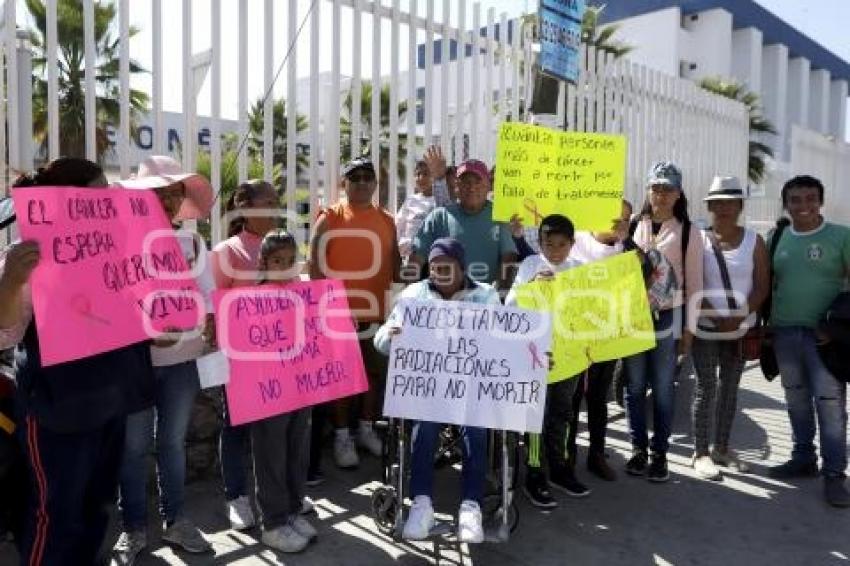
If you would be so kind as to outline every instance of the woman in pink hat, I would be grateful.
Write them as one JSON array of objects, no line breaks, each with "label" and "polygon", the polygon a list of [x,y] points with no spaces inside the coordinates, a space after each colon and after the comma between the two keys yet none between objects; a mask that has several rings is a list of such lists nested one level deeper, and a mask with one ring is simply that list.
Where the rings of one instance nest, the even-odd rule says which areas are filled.
[{"label": "woman in pink hat", "polygon": [[[180,230],[175,234],[188,263],[196,274],[196,282],[204,300],[207,317],[203,333],[153,340],[151,354],[156,380],[155,407],[128,416],[120,486],[120,503],[123,520],[123,531],[114,548],[114,553],[121,564],[132,564],[139,552],[147,546],[147,458],[155,435],[161,517],[164,521],[162,539],[190,553],[204,553],[212,548],[200,531],[184,514],[185,455],[185,439],[193,407],[200,385],[196,361],[212,338],[212,306],[211,299],[214,283],[205,243],[197,233]],[[201,175],[184,173],[179,163],[168,156],[152,156],[141,162],[136,177],[116,183],[126,189],[154,189],[168,218],[176,226],[178,221],[204,218],[208,215],[213,203],[213,191],[209,182]]]}]

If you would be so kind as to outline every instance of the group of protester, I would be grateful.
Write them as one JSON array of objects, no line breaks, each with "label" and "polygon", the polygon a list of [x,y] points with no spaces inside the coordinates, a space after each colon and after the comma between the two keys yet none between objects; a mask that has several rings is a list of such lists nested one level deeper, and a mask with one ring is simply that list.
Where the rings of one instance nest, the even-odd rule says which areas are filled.
[{"label": "group of protester", "polygon": [[[300,273],[296,238],[278,228],[279,196],[270,184],[256,180],[241,183],[228,200],[228,238],[209,251],[202,238],[177,235],[188,264],[203,266],[196,280],[210,314],[212,290],[343,276],[370,387],[364,395],[232,427],[225,411],[220,443],[220,461],[228,517],[234,530],[250,529],[260,518],[262,543],[283,552],[302,552],[317,535],[307,518],[306,487],[320,483],[327,428],[333,427],[332,456],[339,468],[356,468],[362,451],[380,457],[383,443],[375,428],[391,342],[403,330],[392,294],[426,300],[515,305],[518,288],[526,282],[551,280],[564,270],[634,249],[642,260],[656,335],[656,347],[618,362],[602,362],[548,385],[542,434],[528,436],[523,491],[532,505],[549,510],[558,504],[549,487],[579,498],[591,493],[578,476],[576,438],[581,402],[587,405],[589,439],[587,471],[609,482],[618,478],[605,453],[608,399],[616,373],[621,372],[632,452],[624,472],[659,483],[669,479],[667,456],[674,412],[677,374],[683,356],[692,355],[697,382],[692,405],[695,474],[720,481],[724,467],[748,471],[729,444],[743,364],[742,336],[768,304],[795,447],[790,461],[767,471],[781,479],[823,475],[827,503],[850,507],[846,484],[846,385],[826,369],[816,347],[827,339],[820,320],[846,283],[850,264],[850,229],[823,220],[824,190],[819,180],[806,176],[790,179],[782,189],[782,204],[790,220],[768,235],[769,245],[756,232],[739,224],[747,196],[738,178],[716,177],[705,198],[710,224],[704,231],[689,219],[681,171],[670,161],[653,164],[646,181],[646,199],[636,213],[627,201],[607,232],[576,232],[569,217],[550,214],[536,227],[493,221],[491,172],[483,162],[471,159],[450,170],[438,148],[430,148],[415,168],[416,187],[395,215],[373,202],[378,183],[371,161],[358,157],[342,168],[343,200],[323,208],[315,221],[305,272]],[[15,403],[11,421],[23,459],[21,505],[11,522],[23,564],[97,564],[117,491],[124,528],[111,556],[118,564],[131,564],[147,546],[146,459],[155,438],[162,540],[191,553],[209,552],[210,544],[184,512],[185,440],[193,404],[200,389],[196,358],[216,346],[213,314],[207,316],[201,337],[167,336],[55,366],[42,367],[29,281],[43,254],[35,242],[22,241],[5,249],[0,278],[0,349],[15,347]],[[183,172],[173,159],[157,156],[143,161],[135,178],[117,183],[127,189],[153,188],[172,223],[208,217],[214,196],[208,180]],[[440,423],[418,422],[413,426],[410,491],[413,502],[402,535],[411,540],[427,538],[434,524],[432,474]],[[481,508],[486,464],[486,430],[463,426],[463,488],[457,523],[460,542],[483,541]],[[16,186],[106,187],[101,168],[85,160],[62,158],[16,181]],[[653,433],[649,439],[646,412],[647,389],[652,389]],[[248,494],[247,455],[253,471],[254,499]],[[814,447],[815,428],[820,428],[821,466]]]}]

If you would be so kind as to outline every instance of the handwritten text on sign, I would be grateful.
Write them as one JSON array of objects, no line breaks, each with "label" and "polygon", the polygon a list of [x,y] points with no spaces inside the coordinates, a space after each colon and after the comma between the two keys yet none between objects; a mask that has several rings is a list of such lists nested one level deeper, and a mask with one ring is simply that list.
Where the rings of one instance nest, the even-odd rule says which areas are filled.
[{"label": "handwritten text on sign", "polygon": [[334,279],[279,286],[246,287],[216,292],[214,296],[219,343],[230,362],[230,380],[225,387],[231,424],[250,422],[366,391],[368,386],[358,341],[342,284]]},{"label": "handwritten text on sign", "polygon": [[12,193],[22,239],[40,243],[41,260],[31,279],[35,321],[38,327],[42,365],[48,366],[112,350],[148,339],[153,333],[171,328],[188,329],[197,327],[203,316],[198,307],[200,296],[186,260],[156,195],[152,190],[101,189],[41,187],[13,189]]},{"label": "handwritten text on sign", "polygon": [[538,226],[545,216],[556,213],[565,215],[573,221],[577,230],[601,231],[611,229],[612,223],[621,213],[626,161],[626,140],[624,136],[576,132],[562,132],[539,126],[516,123],[503,123],[498,140],[494,188],[494,219],[508,222],[514,214],[520,215],[527,226]]},{"label": "handwritten text on sign", "polygon": [[587,264],[558,273],[553,281],[535,281],[519,287],[516,300],[521,307],[553,313],[552,351],[556,368],[549,377],[550,383],[576,376],[593,363],[623,358],[655,347],[654,329],[640,264],[634,251]]},{"label": "handwritten text on sign", "polygon": [[400,313],[401,333],[392,339],[383,414],[394,417],[527,432],[540,432],[544,412],[550,335],[549,318],[544,314],[499,306],[457,302],[422,301],[406,299],[398,302],[395,312]]}]

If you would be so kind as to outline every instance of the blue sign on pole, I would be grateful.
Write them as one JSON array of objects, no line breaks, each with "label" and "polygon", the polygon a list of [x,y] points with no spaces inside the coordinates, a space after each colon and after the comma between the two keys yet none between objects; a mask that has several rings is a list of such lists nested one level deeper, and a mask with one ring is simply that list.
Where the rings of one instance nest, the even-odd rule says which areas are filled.
[{"label": "blue sign on pole", "polygon": [[586,6],[585,0],[541,0],[541,8],[551,10],[558,12],[562,15],[580,22],[582,19]]},{"label": "blue sign on pole", "polygon": [[574,19],[553,10],[546,8],[546,4],[575,4],[579,2],[544,0],[540,10],[540,32],[541,52],[539,62],[541,71],[565,81],[576,82],[578,78],[578,62],[581,40],[581,27],[580,18]]}]

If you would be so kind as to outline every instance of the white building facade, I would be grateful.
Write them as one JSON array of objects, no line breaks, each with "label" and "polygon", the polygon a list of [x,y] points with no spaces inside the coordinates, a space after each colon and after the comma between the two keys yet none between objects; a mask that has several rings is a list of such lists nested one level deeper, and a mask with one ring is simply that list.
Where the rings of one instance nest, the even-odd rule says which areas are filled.
[{"label": "white building facade", "polygon": [[619,25],[615,39],[633,47],[628,56],[631,60],[671,75],[697,80],[707,77],[718,77],[738,81],[759,95],[763,115],[776,129],[777,135],[767,135],[761,140],[774,150],[774,159],[768,166],[768,176],[760,190],[773,195],[788,177],[798,174],[811,174],[821,178],[827,188],[827,216],[850,223],[850,194],[843,190],[850,175],[850,147],[847,142],[848,83],[850,79],[850,64],[751,0],[689,0],[676,2],[664,0],[609,0],[604,11],[606,22]]}]

